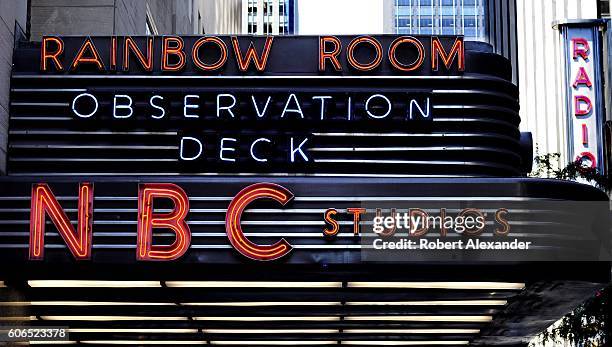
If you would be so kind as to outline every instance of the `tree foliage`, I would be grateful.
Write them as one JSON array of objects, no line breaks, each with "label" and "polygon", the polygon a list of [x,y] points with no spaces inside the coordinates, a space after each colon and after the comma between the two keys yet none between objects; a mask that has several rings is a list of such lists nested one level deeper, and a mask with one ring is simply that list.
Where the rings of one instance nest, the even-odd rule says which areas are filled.
[{"label": "tree foliage", "polygon": [[568,180],[583,180],[593,184],[603,190],[609,193],[612,188],[612,175],[608,174],[608,175],[600,173],[597,168],[585,167],[580,160],[571,163],[564,167],[559,166],[560,154],[557,153],[538,155],[536,150],[536,156],[534,159],[535,166],[533,171],[529,176],[536,177],[541,177]]},{"label": "tree foliage", "polygon": [[610,313],[609,299],[611,287],[609,286],[597,292],[595,296],[591,298],[573,311],[561,319],[559,323],[541,333],[536,340],[543,343],[550,342],[557,343],[561,341],[567,341],[576,346],[592,347],[601,346],[607,346],[607,342],[612,341],[609,317]]},{"label": "tree foliage", "polygon": [[[563,318],[554,326],[541,333],[537,339],[542,343],[551,342],[555,343],[560,340],[567,341],[576,346],[607,346],[612,340],[610,321],[610,306],[609,297],[612,286],[609,286],[597,292],[595,296],[591,298]],[[538,155],[536,150],[536,156],[534,160],[535,167],[530,176],[570,180],[580,180],[589,182],[610,194],[612,186],[612,176],[601,174],[597,169],[586,167],[579,161],[574,162],[564,167],[559,166],[560,155],[558,153]]]}]

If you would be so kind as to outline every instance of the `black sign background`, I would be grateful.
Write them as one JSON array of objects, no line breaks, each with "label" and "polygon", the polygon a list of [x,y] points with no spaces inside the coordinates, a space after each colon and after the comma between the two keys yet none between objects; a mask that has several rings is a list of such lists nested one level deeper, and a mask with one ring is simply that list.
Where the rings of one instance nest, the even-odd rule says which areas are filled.
[{"label": "black sign background", "polygon": [[[518,89],[511,81],[511,67],[508,60],[491,52],[489,46],[466,42],[465,72],[456,71],[456,61],[451,71],[431,71],[430,53],[431,37],[417,37],[424,43],[426,58],[421,70],[403,74],[391,68],[388,59],[388,46],[398,35],[374,36],[383,46],[384,58],[379,68],[369,72],[358,72],[348,67],[344,50],[354,36],[338,36],[344,48],[340,58],[344,71],[318,72],[318,36],[275,37],[266,70],[260,73],[252,69],[245,73],[238,72],[230,37],[220,37],[228,46],[228,61],[224,69],[214,73],[195,72],[190,62],[182,72],[160,72],[161,38],[155,37],[154,72],[143,72],[136,61],[132,59],[129,72],[99,72],[89,64],[76,71],[40,72],[40,43],[21,43],[15,51],[15,66],[12,79],[9,173],[16,174],[68,175],[72,174],[95,175],[199,174],[208,175],[328,175],[443,176],[514,176],[522,173],[523,151],[520,145]],[[321,104],[310,99],[314,95],[333,95],[335,100],[329,104],[330,118],[323,122],[300,118],[291,112],[282,121],[278,115],[292,92],[297,96],[305,109],[316,110]],[[204,161],[185,163],[179,159],[180,139],[184,135],[205,135],[211,143]],[[376,93],[393,99],[394,109],[388,119],[374,119],[363,115],[363,101]],[[95,95],[101,105],[98,114],[87,119],[76,118],[71,108],[73,99],[82,92]],[[406,102],[413,98],[431,97],[431,120],[427,122],[406,122]],[[215,110],[216,94],[235,94],[241,119],[217,120]],[[237,147],[245,161],[218,165],[218,140],[224,137],[240,138]],[[275,143],[269,163],[263,164],[250,159],[249,150],[252,139],[268,135]],[[135,114],[130,119],[112,119],[113,95],[129,95],[134,99]],[[298,143],[308,136],[309,162],[288,166],[291,136]],[[183,97],[188,94],[200,95],[201,119],[183,119]],[[152,95],[163,95],[169,104],[167,118],[158,120],[148,116],[156,110],[147,106]],[[87,37],[61,37],[65,45],[64,64],[68,66]],[[265,102],[265,96],[272,96],[270,119],[258,119],[251,106],[250,95],[257,95],[259,102]],[[92,37],[107,67],[110,37]],[[243,53],[252,41],[260,53],[266,37],[238,37]],[[344,120],[346,96],[354,96],[355,120]],[[355,52],[359,61],[368,62],[373,51],[365,46]],[[439,37],[448,53],[458,37]],[[186,53],[199,37],[184,37]],[[144,47],[145,37],[134,37],[140,47]],[[400,58],[410,60],[409,52],[397,53]],[[123,37],[117,37],[118,47],[122,47]],[[122,61],[119,49],[118,65]]]}]

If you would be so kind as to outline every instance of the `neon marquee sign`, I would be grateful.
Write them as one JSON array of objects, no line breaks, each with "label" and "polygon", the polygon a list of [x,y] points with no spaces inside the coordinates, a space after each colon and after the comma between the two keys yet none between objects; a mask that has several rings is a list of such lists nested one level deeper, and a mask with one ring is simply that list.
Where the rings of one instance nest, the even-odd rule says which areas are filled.
[{"label": "neon marquee sign", "polygon": [[[57,110],[70,118],[75,128],[103,128],[118,132],[133,128],[176,129],[170,144],[173,152],[168,159],[177,162],[177,170],[181,172],[290,172],[316,170],[318,144],[327,141],[319,134],[331,131],[341,132],[368,129],[402,129],[417,133],[431,132],[435,116],[436,100],[432,87],[420,87],[417,82],[410,87],[356,88],[351,84],[322,83],[324,77],[395,77],[462,75],[467,65],[465,43],[462,36],[326,36],[275,37],[271,36],[121,36],[71,37],[45,36],[36,52],[39,63],[30,66],[45,75],[63,78],[79,77],[86,84],[84,90],[70,91],[66,105]],[[117,85],[101,87],[97,81],[86,82],[101,76],[108,77],[145,77],[156,83],[143,83],[134,88]],[[197,77],[178,84],[172,80],[185,77]],[[294,83],[295,78],[314,77],[303,83]]]},{"label": "neon marquee sign", "polygon": [[[189,249],[191,242],[191,231],[187,221],[189,210],[189,197],[181,187],[172,183],[141,183],[138,187],[138,211],[136,251],[136,261],[172,261],[181,258]],[[93,204],[94,184],[85,182],[79,185],[78,208],[78,217],[75,229],[50,187],[43,183],[32,185],[29,254],[29,260],[44,260],[46,218],[48,217],[65,243],[72,256],[77,260],[90,260],[92,253],[94,208]],[[274,183],[255,183],[241,190],[231,201],[226,212],[225,229],[229,244],[239,253],[249,259],[259,261],[270,261],[279,259],[288,255],[294,247],[284,237],[271,244],[259,244],[249,239],[243,230],[241,220],[244,211],[256,200],[265,199],[274,201],[282,206],[286,206],[294,197],[293,193],[285,187]],[[332,238],[339,233],[338,212],[334,207],[324,211],[322,223],[322,237]],[[429,227],[422,224],[430,217],[425,211],[417,208],[410,208],[405,214],[416,221],[415,227],[420,226],[405,236],[422,237],[428,233]],[[366,208],[346,208],[347,215],[352,215],[354,236],[362,236],[364,232],[361,227]],[[503,228],[494,230],[497,235],[507,235],[510,228],[505,215],[509,211],[501,209],[495,213],[495,222]],[[153,229],[161,229],[174,233],[174,242],[170,244],[156,244]],[[469,208],[461,211],[457,217],[476,220],[485,219],[484,214],[477,209]],[[388,216],[383,217],[381,209],[376,209],[376,219],[391,219],[400,224],[402,219],[394,208]],[[169,212],[160,213],[154,211],[155,204],[161,200],[168,200],[173,204]],[[389,237],[401,232],[395,227],[372,231],[382,237]],[[481,226],[468,227],[465,231],[468,236],[479,236],[484,230],[484,221]],[[446,227],[440,227],[440,237],[447,237]],[[446,210],[441,208],[442,217],[441,221],[445,220]]]},{"label": "neon marquee sign", "polygon": [[[85,37],[79,48],[67,49],[63,38],[54,36],[44,36],[40,51],[40,71],[45,72],[78,72],[83,69],[92,69],[99,72],[129,72],[135,65],[143,72],[153,72],[157,66],[162,73],[182,73],[188,66],[201,73],[221,71],[229,65],[232,59],[239,72],[257,71],[265,72],[276,41],[273,36],[266,36],[262,46],[258,51],[252,39],[246,44],[237,36],[223,38],[215,36],[189,37],[170,36],[135,38],[130,36],[120,37],[114,36],[107,38]],[[446,48],[441,39],[434,36],[427,45],[422,39],[410,36],[401,36],[388,43],[385,48],[382,41],[372,36],[353,37],[345,46],[337,36],[319,36],[318,41],[318,72],[331,71],[344,72],[343,61],[350,70],[362,72],[372,71],[380,67],[386,57],[388,63],[395,71],[403,73],[412,73],[424,67],[427,58],[431,71],[450,70],[455,64],[459,71],[464,71],[466,63],[463,37],[456,37],[450,48]],[[371,50],[373,54],[366,58],[360,55],[359,51],[364,49]]]},{"label": "neon marquee sign", "polygon": [[[461,75],[467,67],[464,37],[448,36],[328,36],[319,37],[175,36],[44,37],[36,53],[39,63],[31,66],[42,74],[59,80],[78,77],[85,89],[71,92],[59,111],[70,117],[75,129],[107,129],[113,132],[136,128],[173,129],[174,145],[180,172],[230,172],[313,171],[316,160],[309,151],[316,146],[320,134],[336,129],[357,132],[361,129],[401,129],[416,132],[429,132],[433,124],[435,101],[431,87],[391,85],[375,90],[342,83],[322,83],[320,77],[343,78],[352,75],[363,77],[428,76]],[[136,257],[137,261],[171,261],[181,258],[190,247],[191,233],[188,221],[189,201],[187,193],[177,185],[169,183],[141,183],[138,188]],[[78,222],[73,226],[48,185],[40,183],[32,187],[29,256],[31,260],[44,260],[45,226],[47,218],[53,223],[74,258],[80,260],[91,259],[94,210],[94,184],[82,182],[79,188]],[[240,218],[247,207],[256,200],[267,199],[284,206],[292,200],[294,194],[286,188],[272,183],[258,183],[241,190],[229,204],[225,219],[226,234],[230,245],[246,258],[263,261],[281,259],[294,248],[285,238],[268,245],[257,244],[244,235]],[[146,78],[156,83],[143,83],[130,87],[96,82],[100,75],[104,77]],[[327,210],[322,221],[322,237],[333,237],[338,233],[335,210]],[[358,237],[365,208],[355,207],[346,210],[353,220],[353,234]],[[154,231],[160,229],[174,234],[174,242],[162,245],[155,241]],[[173,203],[169,213],[154,210],[155,202],[161,200]],[[305,83],[294,83],[293,78],[315,77]]]},{"label": "neon marquee sign", "polygon": [[[178,259],[188,250],[191,242],[191,232],[186,219],[189,209],[189,199],[183,188],[171,183],[143,183],[138,186],[138,210],[136,259],[140,261],[169,261]],[[93,219],[93,203],[94,185],[90,183],[81,183],[79,187],[77,228],[75,229],[48,184],[34,184],[32,188],[29,253],[29,260],[44,260],[45,231],[46,217],[50,219],[65,242],[67,247],[76,260],[90,260],[92,251]],[[245,209],[254,201],[260,199],[272,199],[283,205],[287,204],[294,196],[286,187],[270,183],[258,183],[245,188],[236,195],[229,205],[226,215],[225,229],[230,244],[241,254],[250,259],[263,261],[279,259],[288,254],[293,248],[284,238],[271,245],[260,245],[249,240],[242,231],[241,217]],[[162,228],[175,234],[175,242],[169,245],[155,245],[152,231],[157,228]],[[160,199],[172,200],[173,210],[168,213],[154,213],[154,202]]]}]

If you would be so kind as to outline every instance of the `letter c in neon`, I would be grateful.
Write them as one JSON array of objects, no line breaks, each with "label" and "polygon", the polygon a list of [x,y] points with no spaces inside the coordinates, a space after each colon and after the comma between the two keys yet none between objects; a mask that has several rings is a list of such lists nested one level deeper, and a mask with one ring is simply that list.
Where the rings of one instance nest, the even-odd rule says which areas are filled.
[{"label": "letter c in neon", "polygon": [[293,199],[294,195],[287,189],[279,185],[271,183],[258,183],[249,186],[240,191],[233,199],[230,204],[227,211],[225,224],[226,228],[226,233],[231,244],[238,252],[247,257],[254,260],[265,261],[275,260],[281,258],[289,253],[294,248],[284,238],[271,245],[259,245],[249,240],[244,234],[241,227],[241,216],[248,205],[252,202],[258,199],[267,198],[272,199],[282,204],[283,206]]}]

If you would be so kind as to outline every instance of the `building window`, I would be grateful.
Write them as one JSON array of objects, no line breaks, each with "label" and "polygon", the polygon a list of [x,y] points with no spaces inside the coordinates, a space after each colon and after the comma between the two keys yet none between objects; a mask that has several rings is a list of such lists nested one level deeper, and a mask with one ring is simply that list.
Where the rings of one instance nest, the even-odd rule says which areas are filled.
[{"label": "building window", "polygon": [[280,35],[291,34],[293,29],[293,16],[292,12],[294,5],[294,0],[248,0],[246,8],[247,27],[246,30],[248,34]]},{"label": "building window", "polygon": [[154,30],[150,19],[148,15],[146,18],[146,27],[145,31],[146,35],[154,35],[155,30]]},{"label": "building window", "polygon": [[201,13],[198,10],[198,27],[200,31],[201,29],[201,34],[205,34],[205,30],[202,21]]},{"label": "building window", "polygon": [[288,32],[288,8],[287,4],[285,0],[279,0],[279,34],[287,34]]},{"label": "building window", "polygon": [[611,17],[610,12],[610,0],[599,0],[599,7],[600,17],[607,18]]},{"label": "building window", "polygon": [[247,11],[248,11],[247,16],[247,20],[248,24],[247,33],[250,34],[256,34],[257,30],[257,4],[256,0],[248,0]]},{"label": "building window", "polygon": [[159,33],[151,12],[150,8],[149,8],[148,4],[146,4],[145,25],[145,31],[146,35],[158,35]]},{"label": "building window", "polygon": [[487,0],[395,0],[395,19],[396,33],[401,34],[446,35],[465,35],[467,40],[473,40],[482,41],[486,40],[487,31],[486,22],[486,12]]}]

